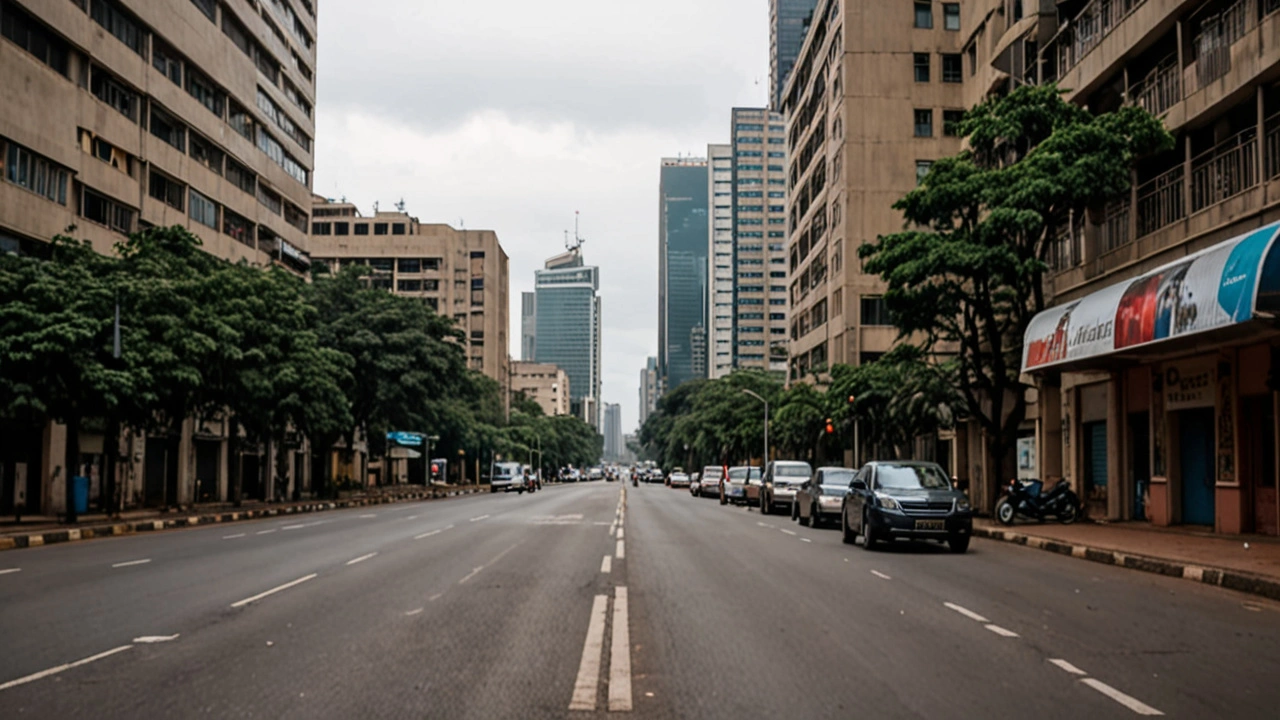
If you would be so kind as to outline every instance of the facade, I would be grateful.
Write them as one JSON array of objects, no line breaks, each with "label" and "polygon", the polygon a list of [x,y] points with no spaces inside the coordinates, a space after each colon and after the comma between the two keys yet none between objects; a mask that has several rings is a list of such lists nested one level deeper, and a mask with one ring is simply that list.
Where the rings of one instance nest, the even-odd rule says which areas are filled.
[{"label": "facade", "polygon": [[708,174],[710,206],[710,241],[708,255],[710,285],[707,317],[704,322],[709,331],[708,365],[709,377],[720,378],[733,371],[734,294],[733,241],[733,161],[732,146],[728,144],[714,144],[707,147],[709,166]]},{"label": "facade", "polygon": [[[109,254],[125,234],[150,226],[184,225],[202,239],[205,250],[219,257],[265,267],[277,263],[297,273],[308,269],[308,221],[313,153],[317,24],[311,0],[270,0],[258,11],[245,4],[207,0],[168,3],[160,0],[5,0],[0,3],[0,247],[0,252],[43,254],[50,239],[70,227],[98,251]],[[245,468],[247,498],[270,493],[262,469],[275,464],[274,452],[257,447],[238,459],[228,457],[225,423],[187,423],[165,435],[125,437],[130,461],[120,469],[121,504],[161,506],[228,498],[228,465]],[[32,513],[56,514],[65,511],[64,477],[77,474],[91,478],[90,507],[101,506],[103,434],[87,427],[80,438],[81,467],[64,471],[66,431],[56,424],[45,428],[0,428],[0,514],[8,514],[19,501]],[[302,446],[290,449],[288,483],[304,474],[310,460]]]},{"label": "facade", "polygon": [[584,265],[580,249],[574,249],[548,260],[543,269],[535,271],[536,335],[535,358],[538,363],[551,363],[564,370],[569,379],[571,412],[596,428],[600,428],[599,401],[602,381],[601,366],[599,271],[597,267]]},{"label": "facade", "polygon": [[536,334],[536,294],[532,292],[521,292],[521,361],[532,362],[535,356]]},{"label": "facade", "polygon": [[809,29],[816,0],[770,0],[770,108],[775,110],[781,107],[781,98],[784,92],[789,74],[794,66],[804,40]]},{"label": "facade", "polygon": [[656,410],[656,405],[659,394],[659,380],[657,372],[657,358],[652,356],[647,359],[647,366],[640,371],[639,403],[639,426],[643,427],[650,414]]},{"label": "facade", "polygon": [[404,296],[420,298],[439,314],[452,318],[465,335],[468,368],[481,372],[509,390],[509,280],[508,257],[493,230],[458,230],[444,224],[426,224],[402,211],[381,211],[366,217],[351,203],[333,202],[316,195],[312,209],[312,243],[314,262],[324,262],[334,271],[354,264],[370,267],[369,285]]},{"label": "facade", "polygon": [[511,364],[511,393],[522,392],[529,398],[539,403],[544,414],[548,416],[570,415],[570,381],[566,372],[553,364],[517,361]]},{"label": "facade", "polygon": [[664,392],[692,379],[706,376],[708,280],[707,276],[709,240],[708,205],[708,166],[705,158],[665,158],[661,160],[660,183],[659,262],[659,307],[658,370]]},{"label": "facade", "polygon": [[605,403],[604,407],[603,436],[604,440],[603,451],[603,456],[606,461],[618,461],[622,460],[625,447],[623,443],[623,436],[621,428],[621,408],[619,404]]}]

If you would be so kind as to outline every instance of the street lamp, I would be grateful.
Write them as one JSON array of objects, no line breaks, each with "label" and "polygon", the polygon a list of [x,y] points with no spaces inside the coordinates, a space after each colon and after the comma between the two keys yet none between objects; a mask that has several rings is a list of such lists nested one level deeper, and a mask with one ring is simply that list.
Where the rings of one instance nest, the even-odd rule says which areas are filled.
[{"label": "street lamp", "polygon": [[757,393],[749,389],[743,388],[742,393],[749,395],[761,401],[764,405],[764,464],[766,468],[769,461],[769,404],[767,400]]}]

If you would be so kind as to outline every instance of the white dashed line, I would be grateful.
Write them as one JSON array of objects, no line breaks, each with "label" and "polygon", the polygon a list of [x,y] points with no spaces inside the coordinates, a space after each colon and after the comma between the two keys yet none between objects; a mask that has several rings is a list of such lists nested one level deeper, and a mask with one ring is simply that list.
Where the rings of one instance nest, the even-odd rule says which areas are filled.
[{"label": "white dashed line", "polygon": [[444,530],[440,529],[437,529],[415,536],[413,539],[417,540],[433,536],[439,534]]},{"label": "white dashed line", "polygon": [[612,556],[607,555],[603,557],[601,566],[600,571],[602,573],[611,573],[612,561]]},{"label": "white dashed line", "polygon": [[291,525],[285,526],[280,529],[284,530],[290,530],[301,529],[307,526],[304,524],[297,524],[295,525]]},{"label": "white dashed line", "polygon": [[802,542],[810,543],[813,541],[812,540],[808,538],[800,538]]},{"label": "white dashed line", "polygon": [[429,597],[428,600],[429,602],[433,602],[439,599],[443,594],[444,593],[438,593]]},{"label": "white dashed line", "polygon": [[617,530],[616,535],[617,539],[621,540],[624,536],[624,528],[620,527]]},{"label": "white dashed line", "polygon": [[276,593],[295,586],[315,578],[319,574],[313,573],[312,574],[302,577],[258,594],[231,604],[231,608],[238,608],[269,596]]},{"label": "white dashed line", "polygon": [[475,517],[470,519],[469,522],[475,522],[485,520],[491,516],[487,514],[481,516]]},{"label": "white dashed line", "polygon": [[174,634],[167,636],[143,636],[134,638],[132,642],[143,644],[152,644],[172,641],[177,639],[181,634]]},{"label": "white dashed line", "polygon": [[138,560],[116,563],[110,567],[117,568],[139,565],[151,563],[151,559],[141,559]]},{"label": "white dashed line", "polygon": [[412,616],[423,612],[424,608],[419,608],[405,612],[405,616]]},{"label": "white dashed line", "polygon": [[20,572],[21,568],[9,568],[5,569],[0,569],[0,575],[2,575]]},{"label": "white dashed line", "polygon": [[791,536],[796,536],[797,534],[796,532],[788,529],[780,529],[780,532],[787,534]]},{"label": "white dashed line", "polygon": [[600,668],[602,659],[605,625],[608,602],[608,595],[596,595],[593,602],[587,635],[583,647],[583,652],[572,698],[568,710],[595,711],[598,689]]},{"label": "white dashed line", "polygon": [[984,628],[994,633],[1003,637],[1019,637],[1018,633],[1017,633],[994,624],[986,624]]},{"label": "white dashed line", "polygon": [[371,558],[377,555],[377,552],[373,552],[356,558],[348,561],[346,565],[350,566],[363,561]]},{"label": "white dashed line", "polygon": [[1150,716],[1160,716],[1164,713],[1094,678],[1084,678],[1081,682],[1103,694],[1139,715]]},{"label": "white dashed line", "polygon": [[459,581],[459,584],[464,584],[484,569],[484,566],[480,566],[473,569],[473,571]]},{"label": "white dashed line", "polygon": [[222,536],[224,540],[240,538],[246,536],[246,533],[232,534],[234,535]]},{"label": "white dashed line", "polygon": [[80,666],[99,660],[132,648],[134,645],[124,645],[86,658],[54,667],[20,678],[0,684],[0,691],[40,679]]},{"label": "white dashed line", "polygon": [[359,519],[365,519],[376,518],[376,514],[363,514],[358,516]]},{"label": "white dashed line", "polygon": [[1069,673],[1082,676],[1087,675],[1087,673],[1064,659],[1050,659],[1049,662]]},{"label": "white dashed line", "polygon": [[623,540],[618,540],[616,544],[615,551],[615,556],[619,559],[625,559],[625,549]]},{"label": "white dashed line", "polygon": [[610,670],[608,697],[608,709],[612,712],[632,710],[632,690],[627,588],[619,586],[615,590],[612,627]]},{"label": "white dashed line", "polygon": [[957,612],[977,622],[986,623],[990,622],[985,617],[963,607],[949,602],[945,602],[944,606]]},{"label": "white dashed line", "polygon": [[876,570],[870,570],[871,574],[875,575],[875,576],[885,580],[891,580],[892,578],[886,574],[883,573]]},{"label": "white dashed line", "polygon": [[270,530],[265,530],[257,532],[256,534],[259,535],[263,535],[273,533],[277,531],[276,529],[268,529]]}]

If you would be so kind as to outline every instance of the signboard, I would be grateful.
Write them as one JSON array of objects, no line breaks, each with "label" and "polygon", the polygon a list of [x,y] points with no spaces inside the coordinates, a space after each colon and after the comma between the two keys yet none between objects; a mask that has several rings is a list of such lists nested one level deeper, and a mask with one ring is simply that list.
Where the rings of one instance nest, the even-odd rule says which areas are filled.
[{"label": "signboard", "polygon": [[1211,356],[1176,362],[1166,363],[1163,367],[1163,389],[1165,400],[1165,411],[1171,411],[1214,406],[1216,386],[1215,358]]},{"label": "signboard", "polygon": [[386,434],[388,442],[403,446],[418,446],[423,444],[423,436],[417,433],[393,431]]},{"label": "signboard", "polygon": [[1280,223],[1274,223],[1129,280],[1103,289],[1076,301],[1045,310],[1032,319],[1025,334],[1022,367],[1024,372],[1099,356],[1176,337],[1199,333],[1252,319],[1255,309],[1272,310],[1280,298],[1280,251],[1274,246]]}]

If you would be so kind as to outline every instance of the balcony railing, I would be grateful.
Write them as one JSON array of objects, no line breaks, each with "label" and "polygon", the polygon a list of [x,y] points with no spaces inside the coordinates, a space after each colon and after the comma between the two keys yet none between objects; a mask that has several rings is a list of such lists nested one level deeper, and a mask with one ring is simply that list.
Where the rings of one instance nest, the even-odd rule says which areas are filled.
[{"label": "balcony railing", "polygon": [[1184,165],[1179,165],[1137,187],[1137,235],[1142,237],[1182,219],[1186,214],[1184,195]]},{"label": "balcony railing", "polygon": [[1069,214],[1056,219],[1054,223],[1053,235],[1050,241],[1047,263],[1053,271],[1061,272],[1076,266],[1082,262],[1083,228],[1082,217],[1073,214]]},{"label": "balcony railing", "polygon": [[1192,44],[1196,54],[1196,70],[1198,86],[1202,88],[1227,74],[1231,68],[1231,46],[1253,28],[1256,15],[1254,0],[1237,0],[1218,12],[1200,18],[1198,28],[1193,36]]},{"label": "balcony railing", "polygon": [[1153,115],[1159,116],[1182,99],[1181,76],[1176,52],[1160,61],[1156,67],[1130,87],[1129,96],[1133,103],[1145,109]]},{"label": "balcony railing", "polygon": [[1108,202],[1105,208],[1104,220],[1100,229],[1099,242],[1099,248],[1102,253],[1110,252],[1128,243],[1132,239],[1129,234],[1130,204],[1128,197],[1121,197]]},{"label": "balcony railing", "polygon": [[1265,122],[1265,130],[1264,147],[1265,159],[1264,178],[1271,179],[1280,176],[1280,112],[1268,118]]},{"label": "balcony railing", "polygon": [[1191,210],[1195,212],[1240,193],[1259,182],[1257,151],[1257,130],[1251,126],[1191,160]]},{"label": "balcony railing", "polygon": [[1077,64],[1135,9],[1143,4],[1144,0],[1093,0],[1073,19],[1064,26],[1051,42],[1054,46],[1054,57],[1056,61],[1056,77],[1061,77]]}]

